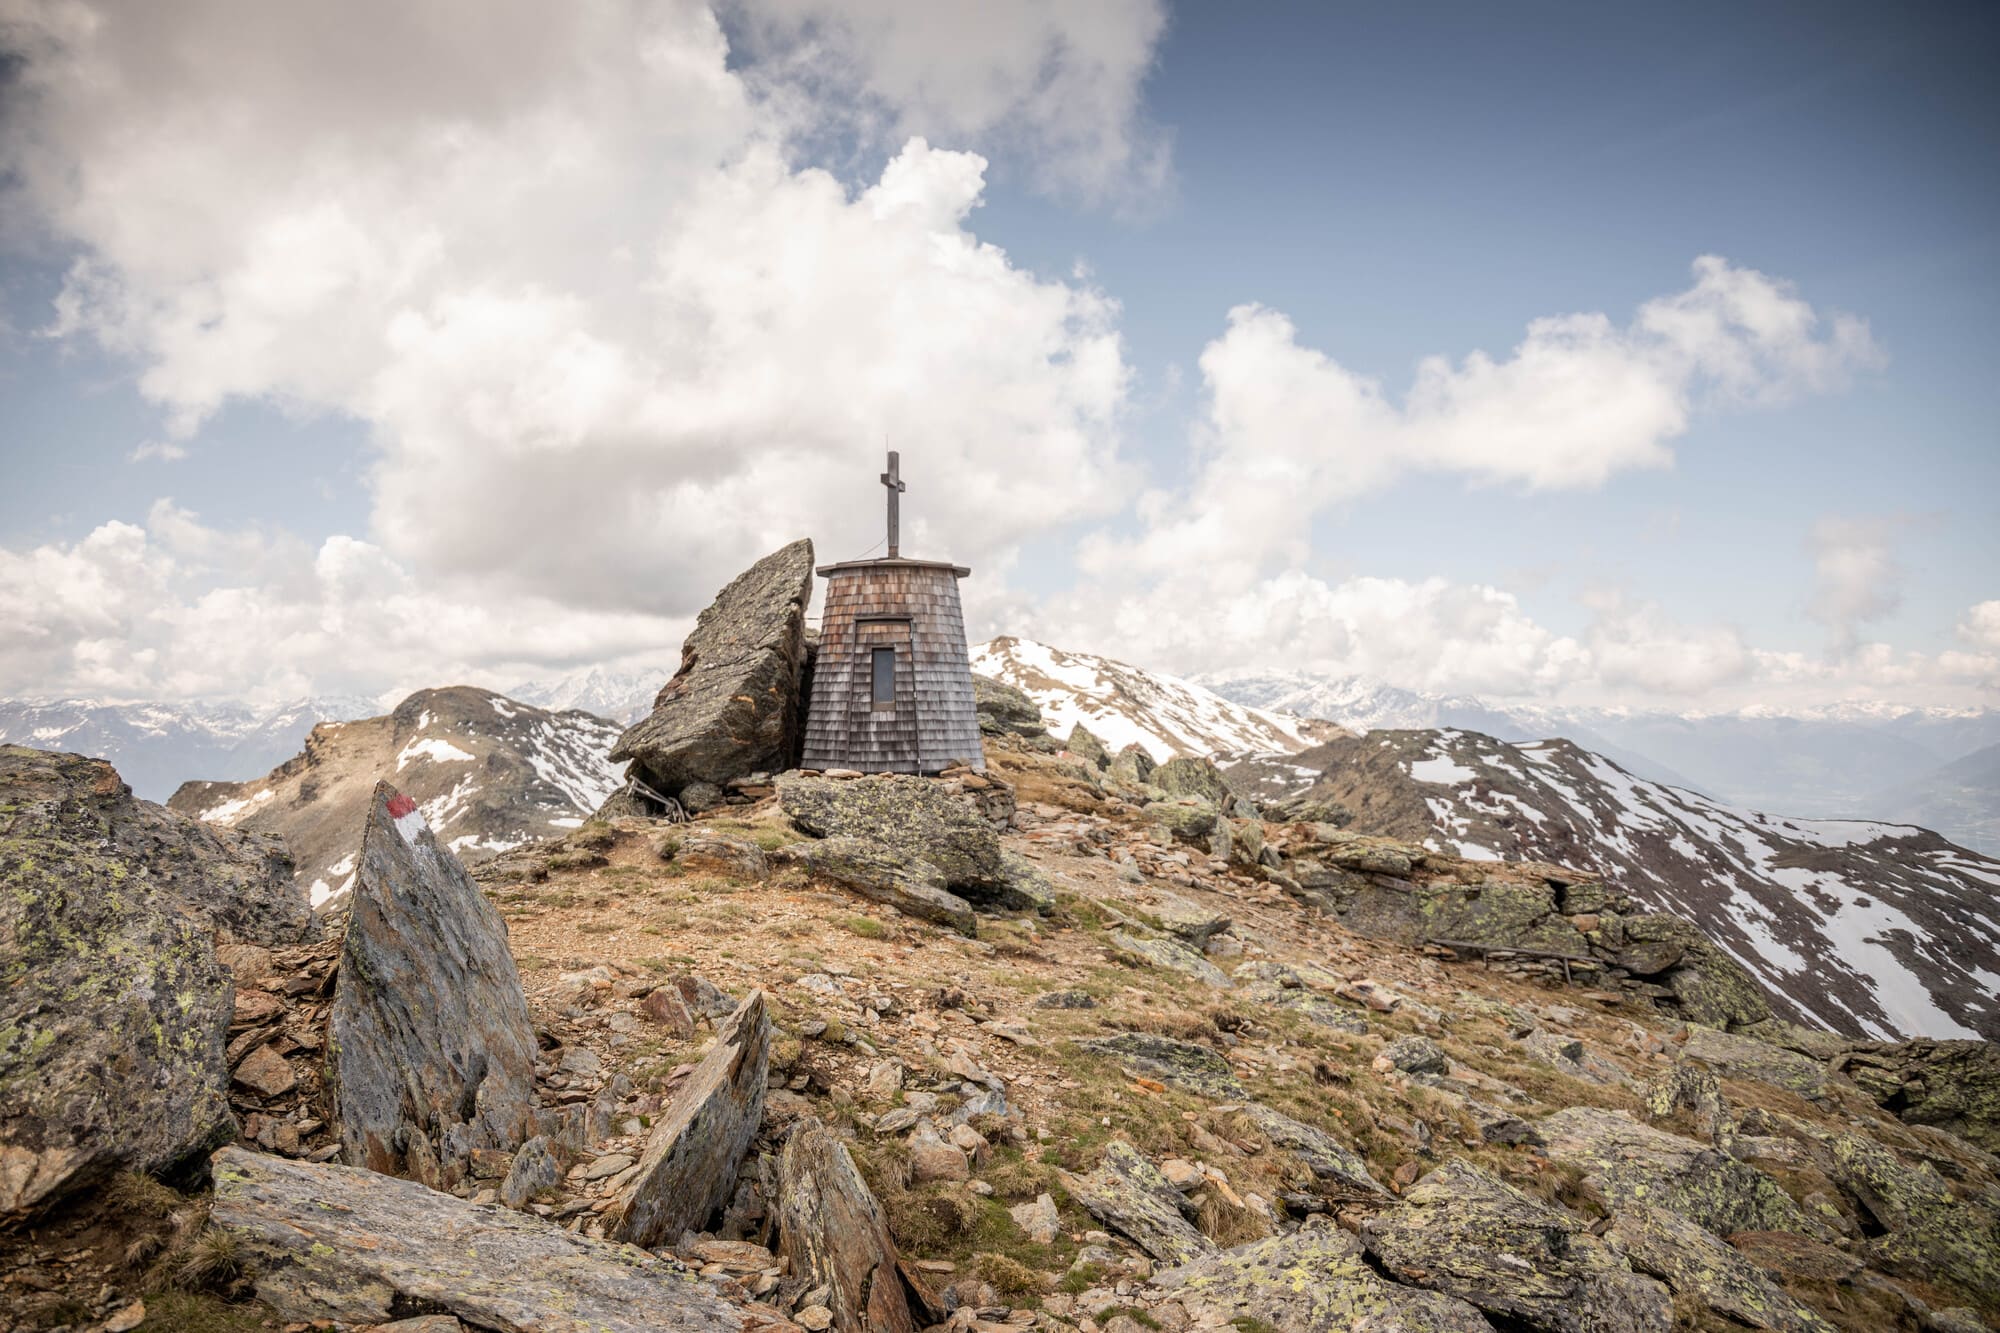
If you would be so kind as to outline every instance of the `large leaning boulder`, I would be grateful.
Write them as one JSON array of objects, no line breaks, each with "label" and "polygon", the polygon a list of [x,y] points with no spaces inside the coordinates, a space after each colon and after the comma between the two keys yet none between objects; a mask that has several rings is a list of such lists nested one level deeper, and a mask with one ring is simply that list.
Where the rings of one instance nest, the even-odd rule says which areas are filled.
[{"label": "large leaning boulder", "polygon": [[104,761],[0,745],[0,1225],[20,1219],[119,1168],[161,1173],[207,1150],[236,1130],[226,1102],[225,1038],[232,1010],[233,982],[214,952],[219,941],[278,946],[302,940],[311,920],[305,894],[292,884],[290,860],[275,839],[211,828],[135,797]]},{"label": "large leaning boulder", "polygon": [[384,1324],[414,1312],[447,1311],[475,1327],[507,1333],[631,1333],[668,1328],[696,1333],[736,1333],[782,1323],[774,1314],[735,1306],[676,1266],[634,1247],[589,1239],[538,1218],[491,1205],[476,1205],[407,1181],[331,1164],[313,1165],[231,1148],[215,1153],[213,1223],[234,1238],[254,1280],[257,1297],[288,1321],[329,1320],[354,1327]]},{"label": "large leaning boulder", "polygon": [[457,1179],[474,1149],[512,1150],[532,1133],[534,1034],[503,920],[450,851],[439,846],[413,801],[382,781],[370,805],[328,1029],[328,1069],[346,1162],[443,1186]]},{"label": "large leaning boulder", "polygon": [[910,1333],[927,1322],[925,1304],[904,1277],[885,1214],[856,1167],[845,1144],[816,1119],[808,1117],[797,1123],[780,1153],[775,1218],[780,1252],[809,1289],[823,1289],[832,1327],[840,1333]]},{"label": "large leaning boulder", "polygon": [[803,733],[802,675],[806,660],[805,613],[813,590],[814,560],[812,542],[802,538],[760,560],[730,583],[700,615],[695,628],[683,644],[681,666],[657,696],[651,714],[628,729],[609,753],[611,761],[633,760],[632,774],[663,795],[674,796],[693,782],[721,784],[733,778],[785,769],[795,762]]}]

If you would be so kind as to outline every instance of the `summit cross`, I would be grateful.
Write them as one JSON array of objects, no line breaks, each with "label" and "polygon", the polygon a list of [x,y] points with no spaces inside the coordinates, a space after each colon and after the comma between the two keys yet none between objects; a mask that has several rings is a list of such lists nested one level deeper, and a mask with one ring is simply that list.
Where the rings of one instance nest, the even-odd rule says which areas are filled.
[{"label": "summit cross", "polygon": [[899,559],[899,496],[906,488],[899,474],[899,453],[891,450],[887,456],[889,469],[880,476],[880,481],[887,489],[887,559]]}]

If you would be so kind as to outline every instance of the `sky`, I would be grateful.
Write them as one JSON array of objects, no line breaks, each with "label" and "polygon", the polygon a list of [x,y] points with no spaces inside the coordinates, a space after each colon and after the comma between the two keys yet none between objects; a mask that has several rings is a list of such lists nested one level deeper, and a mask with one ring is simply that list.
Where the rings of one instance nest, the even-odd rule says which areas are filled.
[{"label": "sky", "polygon": [[882,450],[902,453],[904,551],[962,562],[972,636],[1008,631],[1177,673],[1280,667],[1502,699],[1700,711],[1865,700],[2000,706],[2000,94],[2000,14],[1989,5],[1185,5],[789,0],[358,2],[325,11],[233,1],[0,0],[0,696],[279,700],[672,664],[690,620],[737,569],[800,534],[836,560],[880,543]]}]

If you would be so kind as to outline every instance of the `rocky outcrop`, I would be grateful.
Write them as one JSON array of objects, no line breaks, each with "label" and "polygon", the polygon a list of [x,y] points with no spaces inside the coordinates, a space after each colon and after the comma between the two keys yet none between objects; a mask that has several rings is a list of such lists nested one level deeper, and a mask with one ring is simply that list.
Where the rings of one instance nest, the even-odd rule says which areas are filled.
[{"label": "rocky outcrop", "polygon": [[2000,1199],[1958,1198],[1936,1168],[1925,1162],[1908,1165],[1878,1143],[1845,1134],[1832,1142],[1833,1177],[1861,1206],[1873,1229],[1882,1232],[1868,1243],[1874,1261],[1890,1271],[1934,1281],[1941,1279],[1975,1298],[1991,1302],[2000,1290]]},{"label": "rocky outcrop", "polygon": [[1832,1068],[1843,1073],[1880,1105],[1910,1124],[1937,1126],[2000,1154],[2000,1046],[1982,1040],[1922,1040],[1897,1043],[1856,1044],[1835,1060]]},{"label": "rocky outcrop", "polygon": [[209,828],[134,797],[109,764],[81,757],[0,745],[0,1226],[20,1219],[117,1169],[164,1172],[236,1132],[227,1102],[225,1040],[232,1016],[232,974],[217,960],[217,941],[269,946],[299,941],[311,920],[304,896],[291,884],[290,863],[275,840]]},{"label": "rocky outcrop", "polygon": [[732,1194],[739,1165],[762,1120],[768,1072],[770,1029],[763,991],[753,991],[729,1017],[718,1023],[715,1042],[663,1112],[632,1177],[618,1196],[610,1236],[646,1247],[676,1242],[684,1231],[699,1231]]},{"label": "rocky outcrop", "polygon": [[979,727],[982,735],[1011,736],[1039,740],[1050,739],[1040,707],[1023,691],[993,678],[975,673],[972,677],[975,704]]},{"label": "rocky outcrop", "polygon": [[1429,1173],[1409,1191],[1402,1206],[1371,1219],[1362,1227],[1362,1244],[1399,1280],[1457,1297],[1500,1319],[1556,1333],[1665,1333],[1673,1324],[1670,1294],[1657,1280],[1634,1273],[1626,1260],[1576,1218],[1534,1200],[1468,1163],[1453,1161]]},{"label": "rocky outcrop", "polygon": [[780,1153],[775,1217],[780,1251],[807,1290],[825,1290],[821,1304],[831,1315],[831,1326],[842,1333],[910,1333],[923,1324],[924,1305],[902,1275],[896,1247],[882,1209],[858,1171],[845,1144],[815,1118],[807,1117],[796,1125]]},{"label": "rocky outcrop", "polygon": [[1058,1176],[1069,1195],[1111,1229],[1122,1233],[1155,1259],[1165,1264],[1185,1264],[1213,1253],[1216,1247],[1181,1214],[1185,1203],[1179,1191],[1132,1145],[1116,1138],[1106,1144],[1098,1167],[1086,1176],[1059,1170]]},{"label": "rocky outcrop", "polygon": [[1144,746],[1134,742],[1123,747],[1113,758],[1108,770],[1108,776],[1113,782],[1132,787],[1139,787],[1148,784],[1158,765]]},{"label": "rocky outcrop", "polygon": [[440,1188],[459,1178],[473,1149],[513,1149],[532,1132],[534,1035],[503,920],[450,853],[438,845],[413,802],[383,781],[376,788],[359,852],[357,878],[328,1025],[328,1073],[346,1161],[375,1171],[409,1175]]},{"label": "rocky outcrop", "polygon": [[1773,1178],[1713,1148],[1640,1123],[1621,1112],[1591,1107],[1568,1107],[1542,1120],[1537,1127],[1545,1140],[1547,1157],[1583,1169],[1586,1179],[1613,1207],[1642,1204],[1665,1207],[1724,1237],[1739,1231],[1811,1231],[1804,1214]]},{"label": "rocky outcrop", "polygon": [[508,1333],[637,1333],[669,1327],[695,1333],[734,1333],[786,1324],[776,1313],[732,1305],[678,1266],[634,1248],[590,1240],[532,1216],[469,1203],[410,1182],[331,1164],[313,1166],[225,1147],[211,1159],[215,1190],[211,1222],[235,1239],[258,1294],[282,1319],[372,1326],[420,1311],[448,1311],[474,1327]]},{"label": "rocky outcrop", "polygon": [[1679,1057],[1708,1067],[1725,1077],[1754,1079],[1816,1101],[1827,1096],[1828,1076],[1824,1063],[1753,1038],[1697,1026],[1690,1029]]},{"label": "rocky outcrop", "polygon": [[610,752],[611,761],[633,760],[632,775],[669,798],[693,782],[718,784],[759,772],[779,772],[795,763],[803,733],[802,675],[806,657],[804,622],[814,580],[812,543],[803,538],[760,560],[730,583],[701,614],[682,648],[681,666],[656,697],[652,713],[624,733]]},{"label": "rocky outcrop", "polygon": [[845,780],[787,775],[777,782],[781,809],[802,831],[815,838],[852,838],[911,869],[927,864],[937,872],[937,885],[977,905],[1018,910],[1046,910],[1053,897],[1033,865],[1004,849],[997,830],[971,802],[934,780],[904,775],[884,775]]},{"label": "rocky outcrop", "polygon": [[1269,1328],[1289,1333],[1490,1333],[1492,1325],[1472,1306],[1451,1296],[1384,1281],[1369,1265],[1361,1245],[1352,1236],[1332,1226],[1318,1225],[1203,1257],[1155,1276],[1153,1286],[1179,1301],[1190,1314],[1212,1319],[1201,1327]]},{"label": "rocky outcrop", "polygon": [[1255,1102],[1243,1107],[1243,1114],[1278,1148],[1292,1154],[1307,1170],[1311,1180],[1302,1183],[1308,1190],[1335,1198],[1367,1200],[1386,1197],[1387,1192],[1369,1173],[1363,1159],[1322,1130]]},{"label": "rocky outcrop", "polygon": [[1100,772],[1109,768],[1111,761],[1110,751],[1097,736],[1081,723],[1076,723],[1063,744],[1071,757],[1079,761],[1093,772]]},{"label": "rocky outcrop", "polygon": [[1122,931],[1113,931],[1106,939],[1116,953],[1151,965],[1191,976],[1213,987],[1227,989],[1231,984],[1228,976],[1194,949],[1176,939],[1161,937],[1145,937]]}]

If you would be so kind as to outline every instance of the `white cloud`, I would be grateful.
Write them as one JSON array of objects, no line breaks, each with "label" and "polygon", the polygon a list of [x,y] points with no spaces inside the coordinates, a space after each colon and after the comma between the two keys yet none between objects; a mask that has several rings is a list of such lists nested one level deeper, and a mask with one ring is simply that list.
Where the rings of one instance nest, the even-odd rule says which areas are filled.
[{"label": "white cloud", "polygon": [[1834,632],[1836,651],[1849,652],[1857,648],[1860,625],[1889,615],[1901,605],[1903,573],[1891,546],[1902,520],[1872,516],[1826,516],[1815,523],[1807,542],[1814,561],[1815,581],[1808,610],[1813,617]]},{"label": "white cloud", "polygon": [[128,459],[133,462],[155,461],[166,462],[182,461],[189,456],[185,446],[171,441],[149,439],[143,441],[128,454]]},{"label": "white cloud", "polygon": [[1440,356],[1424,359],[1400,404],[1375,380],[1299,343],[1296,328],[1282,313],[1254,305],[1231,310],[1228,329],[1201,354],[1209,407],[1190,486],[1147,497],[1147,531],[1137,540],[1101,539],[1085,550],[1088,568],[1168,571],[1194,563],[1243,581],[1274,564],[1303,564],[1314,516],[1413,473],[1438,473],[1532,490],[1590,488],[1624,471],[1671,466],[1671,442],[1686,431],[1692,413],[1710,399],[1759,403],[1837,386],[1843,373],[1880,359],[1861,320],[1817,312],[1781,281],[1710,256],[1696,260],[1691,288],[1647,303],[1622,328],[1600,313],[1538,318],[1505,360],[1476,351],[1456,364]]},{"label": "white cloud", "polygon": [[2000,599],[1979,602],[1970,608],[1958,627],[1959,636],[1976,648],[1987,652],[2000,653]]},{"label": "white cloud", "polygon": [[290,538],[215,530],[169,500],[155,503],[144,526],[109,521],[77,542],[0,553],[0,695],[53,693],[132,698],[227,696],[268,704],[315,692],[375,693],[457,682],[499,685],[575,660],[609,661],[651,653],[685,634],[689,621],[624,612],[590,612],[556,599],[528,598],[492,604],[451,583],[426,584],[370,543],[334,536],[316,548]]}]

